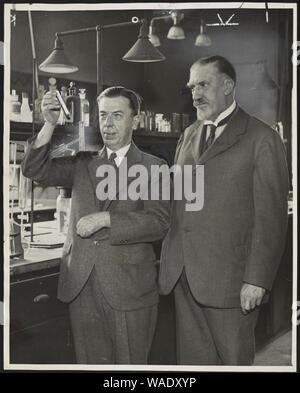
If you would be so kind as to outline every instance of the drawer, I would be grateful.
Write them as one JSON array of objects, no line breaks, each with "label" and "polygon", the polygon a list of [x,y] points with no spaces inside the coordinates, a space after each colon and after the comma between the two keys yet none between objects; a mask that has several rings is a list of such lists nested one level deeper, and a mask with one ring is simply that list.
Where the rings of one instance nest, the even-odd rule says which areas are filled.
[{"label": "drawer", "polygon": [[57,294],[58,272],[54,273],[30,278],[22,279],[12,282],[10,286],[10,323],[11,333],[13,333],[44,322],[53,319],[66,315],[68,312],[68,306],[57,299]]},{"label": "drawer", "polygon": [[[34,222],[39,222],[50,221],[54,219],[54,215],[55,211],[53,208],[52,210],[40,211],[34,211]],[[29,217],[30,215],[32,213],[29,213]]]}]

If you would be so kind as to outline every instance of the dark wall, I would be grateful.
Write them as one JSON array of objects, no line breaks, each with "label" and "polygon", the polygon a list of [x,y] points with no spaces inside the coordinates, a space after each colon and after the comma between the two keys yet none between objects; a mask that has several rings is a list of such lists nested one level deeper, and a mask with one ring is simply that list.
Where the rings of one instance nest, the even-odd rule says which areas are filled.
[{"label": "dark wall", "polygon": [[[143,13],[139,11],[124,11],[120,12],[108,11],[66,11],[62,12],[52,11],[36,11],[31,13],[34,35],[36,56],[38,65],[42,63],[53,49],[55,33],[63,31],[90,27],[128,21],[134,16],[142,17]],[[123,61],[122,57],[137,40],[139,26],[131,26],[127,27],[118,27],[102,31],[102,55],[99,59],[103,68],[103,86],[108,86],[117,84],[124,85],[135,90],[142,94],[143,86],[144,67],[142,63],[131,63]],[[74,73],[54,75],[57,80],[59,86],[64,85],[68,86],[70,81],[75,81],[78,88],[85,88],[87,97],[90,103],[91,111],[91,125],[97,125],[96,84],[96,32],[63,37],[65,52],[71,61],[79,67],[79,71]],[[16,11],[16,25],[11,25],[11,89],[16,89],[20,101],[22,91],[29,93],[31,104],[32,84],[32,51],[28,18],[28,13],[24,11]],[[48,88],[48,79],[51,75],[39,70],[39,83]]]},{"label": "dark wall", "polygon": [[[107,24],[129,21],[134,16],[142,17],[142,12],[128,11],[117,12],[111,11],[46,11],[35,11],[31,13],[34,35],[37,63],[42,63],[53,49],[55,33],[63,31],[97,26]],[[104,84],[122,83],[136,89],[142,85],[143,71],[143,64],[129,63],[122,60],[122,56],[127,52],[137,39],[139,29],[137,25],[127,27],[119,27],[103,31],[103,55],[99,60],[103,62],[104,70]],[[63,37],[65,52],[71,61],[79,67],[79,72],[61,75],[62,78],[92,83],[96,83],[96,32]],[[16,26],[11,25],[11,70],[28,73],[32,73],[32,52],[27,11],[16,11]],[[40,75],[49,75],[40,71]]]},{"label": "dark wall", "polygon": [[[265,60],[270,77],[278,82],[279,78],[278,63],[287,59],[280,59],[279,34],[278,20],[279,12],[274,10],[270,15],[269,25],[266,23],[264,10],[242,10],[231,21],[239,22],[239,26],[223,27],[208,27],[207,30],[212,40],[212,45],[208,47],[197,47],[193,44],[198,33],[198,21],[186,21],[186,40],[166,40],[167,28],[162,22],[157,22],[158,34],[162,37],[160,50],[167,58],[164,62],[145,65],[145,80],[144,84],[146,101],[149,107],[158,112],[191,112],[191,100],[189,95],[183,94],[182,90],[188,81],[190,65],[200,57],[218,54],[228,58],[236,68],[238,81],[236,95],[237,101],[247,110],[271,124],[277,121],[277,111],[279,92],[275,90],[271,91],[251,89],[259,75],[260,70],[258,62]],[[206,11],[206,21],[213,23],[218,21],[215,11]],[[225,21],[233,14],[231,10],[220,14]],[[279,13],[287,15],[286,10]]]}]

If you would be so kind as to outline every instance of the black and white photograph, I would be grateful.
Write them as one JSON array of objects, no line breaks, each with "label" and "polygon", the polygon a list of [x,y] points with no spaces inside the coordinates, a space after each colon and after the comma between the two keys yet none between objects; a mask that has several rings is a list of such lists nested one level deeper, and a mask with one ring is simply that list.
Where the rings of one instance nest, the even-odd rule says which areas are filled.
[{"label": "black and white photograph", "polygon": [[[297,298],[297,67],[300,61],[300,45],[297,40],[297,4],[260,2],[187,3],[4,4],[4,105],[3,128],[4,303],[3,370],[46,371],[207,371],[297,372],[297,328],[300,322],[300,302]],[[131,390],[138,389],[133,379]]]}]

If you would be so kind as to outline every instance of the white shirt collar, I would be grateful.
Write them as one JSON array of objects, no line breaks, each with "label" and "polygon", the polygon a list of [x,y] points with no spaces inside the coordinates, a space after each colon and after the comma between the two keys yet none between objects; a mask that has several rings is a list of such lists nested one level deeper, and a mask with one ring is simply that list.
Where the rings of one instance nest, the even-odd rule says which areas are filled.
[{"label": "white shirt collar", "polygon": [[212,124],[216,126],[218,125],[218,123],[231,114],[235,109],[237,105],[235,99],[232,104],[222,112],[219,115],[215,121],[213,122],[209,120],[205,120],[204,123],[205,124]]},{"label": "white shirt collar", "polygon": [[126,145],[116,151],[113,151],[107,147],[106,146],[108,159],[110,156],[113,152],[116,153],[118,159],[119,158],[124,158],[126,155],[131,145],[131,143],[127,145]]}]

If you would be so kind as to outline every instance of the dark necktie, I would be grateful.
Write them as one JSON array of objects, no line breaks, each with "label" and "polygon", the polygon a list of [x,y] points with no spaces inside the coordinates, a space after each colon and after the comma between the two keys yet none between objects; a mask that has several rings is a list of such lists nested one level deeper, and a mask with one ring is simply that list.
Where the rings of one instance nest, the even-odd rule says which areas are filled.
[{"label": "dark necktie", "polygon": [[[199,150],[199,157],[201,157],[204,152],[210,147],[214,140],[217,127],[213,124],[204,124],[203,127],[200,141]],[[209,135],[207,139],[207,134],[209,130]]]},{"label": "dark necktie", "polygon": [[[211,146],[215,139],[216,130],[217,128],[227,124],[232,115],[236,112],[234,111],[231,113],[223,119],[216,125],[212,123],[204,124],[203,127],[200,141],[199,150],[199,157]],[[207,139],[207,133],[209,129],[209,135]]]},{"label": "dark necktie", "polygon": [[109,159],[108,160],[109,164],[110,164],[116,169],[118,168],[116,164],[115,159],[117,158],[117,154],[114,152],[113,151],[110,155]]},{"label": "dark necktie", "polygon": [[204,150],[203,152],[207,150],[212,144],[215,138],[215,137],[217,126],[213,124],[210,124],[206,125],[206,130],[209,129],[209,134],[208,138],[207,138],[204,146]]}]

